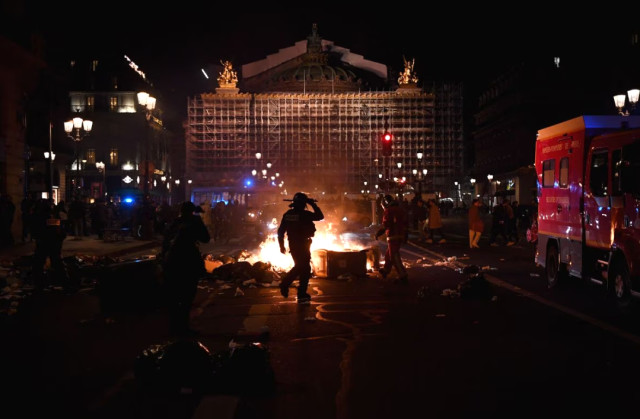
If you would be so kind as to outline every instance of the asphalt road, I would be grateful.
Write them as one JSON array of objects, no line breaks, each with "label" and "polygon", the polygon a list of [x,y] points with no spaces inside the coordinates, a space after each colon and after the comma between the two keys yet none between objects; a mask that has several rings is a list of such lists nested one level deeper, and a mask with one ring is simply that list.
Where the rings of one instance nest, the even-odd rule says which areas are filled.
[{"label": "asphalt road", "polygon": [[[435,245],[405,244],[402,254],[411,275],[408,286],[382,280],[375,274],[353,278],[313,278],[310,285],[312,305],[297,305],[293,298],[282,299],[276,286],[255,286],[204,280],[198,294],[193,324],[203,333],[195,339],[215,354],[225,353],[232,341],[242,345],[262,340],[274,374],[274,391],[259,387],[254,395],[225,390],[213,392],[161,391],[142,384],[134,373],[135,358],[152,345],[169,343],[164,310],[143,302],[153,294],[139,293],[140,308],[110,313],[107,323],[95,290],[73,294],[49,293],[30,295],[19,317],[3,325],[3,407],[18,412],[6,417],[33,417],[44,412],[69,418],[295,418],[361,418],[505,416],[527,417],[634,413],[640,390],[635,378],[640,369],[637,304],[622,310],[612,305],[599,288],[573,281],[548,290],[541,270],[533,264],[534,248],[526,242],[510,247],[489,247],[485,236],[480,242],[482,249],[467,249],[465,218],[444,218],[448,243]],[[482,268],[489,287],[486,296],[463,298],[452,292],[468,277],[460,271],[472,263]],[[224,247],[214,243],[202,251],[235,252],[248,243],[233,241]],[[256,377],[248,373],[239,382],[253,383]]]}]

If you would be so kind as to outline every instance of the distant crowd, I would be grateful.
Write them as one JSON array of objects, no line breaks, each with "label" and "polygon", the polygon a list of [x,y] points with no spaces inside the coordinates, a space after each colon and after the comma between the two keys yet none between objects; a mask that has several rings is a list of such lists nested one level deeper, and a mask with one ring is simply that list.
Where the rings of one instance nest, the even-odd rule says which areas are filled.
[{"label": "distant crowd", "polygon": [[[170,205],[165,201],[158,203],[149,198],[140,197],[132,202],[118,202],[102,199],[98,199],[90,203],[78,197],[68,202],[62,200],[55,204],[50,200],[31,195],[23,199],[20,206],[22,225],[22,242],[35,240],[34,232],[37,228],[35,224],[39,214],[54,205],[53,216],[61,221],[61,226],[67,235],[79,239],[91,235],[96,235],[102,240],[107,230],[128,230],[133,237],[142,238],[146,234],[152,236],[164,234],[166,227],[179,216],[179,204]],[[232,201],[227,203],[220,201],[213,208],[207,203],[202,203],[200,207],[203,220],[215,239],[228,239],[231,234],[231,226],[238,223],[242,216],[237,204]],[[3,236],[2,245],[6,246],[15,243],[11,233],[11,226],[15,209],[7,195],[0,199],[0,216],[3,221]]]}]

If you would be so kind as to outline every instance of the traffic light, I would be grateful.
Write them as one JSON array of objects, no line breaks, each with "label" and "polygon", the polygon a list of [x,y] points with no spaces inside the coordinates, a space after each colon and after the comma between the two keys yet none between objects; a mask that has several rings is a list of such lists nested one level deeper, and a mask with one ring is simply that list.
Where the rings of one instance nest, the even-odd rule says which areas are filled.
[{"label": "traffic light", "polygon": [[392,154],[392,149],[393,137],[391,133],[387,131],[383,134],[382,139],[382,155],[385,156],[391,156]]}]

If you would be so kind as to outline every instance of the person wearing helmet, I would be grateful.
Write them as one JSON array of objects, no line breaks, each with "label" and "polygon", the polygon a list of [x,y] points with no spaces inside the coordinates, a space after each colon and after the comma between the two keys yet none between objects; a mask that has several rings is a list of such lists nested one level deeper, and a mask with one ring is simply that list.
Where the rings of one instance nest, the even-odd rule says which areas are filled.
[{"label": "person wearing helmet", "polygon": [[[311,255],[310,248],[315,231],[314,221],[324,220],[324,216],[314,199],[310,199],[306,194],[299,192],[294,195],[289,211],[284,212],[278,231],[278,240],[281,253],[286,254],[286,249],[284,243],[284,236],[287,235],[289,249],[295,265],[283,278],[280,285],[281,296],[287,298],[290,286],[294,279],[299,278],[299,285],[297,291],[297,300],[299,304],[310,304],[310,296],[307,292],[308,284],[311,274]],[[306,210],[307,203],[313,208],[313,212]]]},{"label": "person wearing helmet", "polygon": [[406,241],[407,235],[407,217],[405,212],[398,202],[390,195],[385,195],[382,202],[382,205],[384,209],[382,222],[382,226],[375,235],[376,241],[381,235],[386,234],[388,243],[384,258],[384,266],[380,271],[384,280],[391,271],[394,266],[399,277],[395,282],[408,283],[408,275],[401,258],[400,253],[400,246]]}]

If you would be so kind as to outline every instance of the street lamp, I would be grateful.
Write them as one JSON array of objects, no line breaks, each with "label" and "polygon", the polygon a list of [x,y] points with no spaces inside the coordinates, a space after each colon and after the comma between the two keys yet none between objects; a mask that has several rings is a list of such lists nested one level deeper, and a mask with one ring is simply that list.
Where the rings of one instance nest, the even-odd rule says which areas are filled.
[{"label": "street lamp", "polygon": [[627,91],[629,109],[624,110],[626,98],[624,94],[620,94],[613,97],[615,105],[618,110],[619,114],[625,116],[629,116],[632,110],[634,110],[640,96],[640,89],[632,89]]},{"label": "street lamp", "polygon": [[489,174],[488,173],[487,178],[489,182],[489,194],[490,206],[492,209],[493,205],[493,181],[492,183],[494,176],[491,174]]},{"label": "street lamp", "polygon": [[151,128],[152,114],[156,106],[156,98],[151,96],[145,92],[137,92],[137,98],[139,103],[145,111],[145,116],[147,123],[147,129],[145,153],[145,165],[143,190],[146,197],[149,191],[150,168],[149,163],[150,131]]},{"label": "street lamp", "polygon": [[96,168],[102,176],[102,183],[101,192],[103,196],[108,194],[107,193],[106,182],[105,180],[106,176],[106,172],[105,168],[106,166],[104,162],[96,162],[95,164]]},{"label": "street lamp", "polygon": [[78,183],[80,167],[79,154],[79,143],[91,132],[93,125],[93,121],[83,119],[79,117],[76,117],[71,120],[64,122],[64,128],[69,138],[73,140],[75,145],[75,156],[74,160],[75,164],[75,170],[74,189],[78,189]]},{"label": "street lamp", "polygon": [[53,165],[53,160],[55,160],[55,153],[47,151],[45,151],[44,154],[45,159],[47,162],[47,176],[48,182],[47,186],[48,190],[48,198],[52,198],[53,184],[53,175],[52,171]]}]

